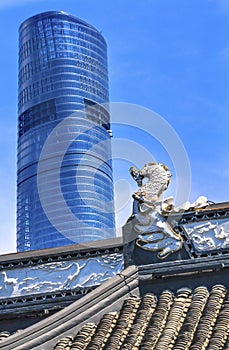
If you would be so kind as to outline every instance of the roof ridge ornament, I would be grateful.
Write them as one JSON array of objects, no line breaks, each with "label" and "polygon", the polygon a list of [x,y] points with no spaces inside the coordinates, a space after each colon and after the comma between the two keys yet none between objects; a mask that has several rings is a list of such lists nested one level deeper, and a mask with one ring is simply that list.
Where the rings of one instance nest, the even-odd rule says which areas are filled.
[{"label": "roof ridge ornament", "polygon": [[[183,245],[183,239],[172,227],[166,219],[163,213],[166,211],[170,211],[174,208],[173,197],[162,199],[162,194],[168,187],[171,177],[172,176],[168,167],[161,163],[152,162],[147,164],[140,170],[134,167],[130,167],[130,174],[137,183],[139,187],[138,191],[134,192],[133,196],[134,200],[134,215],[137,221],[137,222],[134,226],[135,231],[139,233],[135,244],[142,249],[154,252],[157,252],[157,257],[160,259],[164,259],[174,252],[181,250]],[[143,179],[149,180],[143,185]]]},{"label": "roof ridge ornament", "polygon": [[176,208],[173,202],[173,197],[163,197],[163,193],[167,189],[171,179],[171,173],[168,167],[161,163],[151,162],[146,164],[140,170],[133,166],[130,169],[130,174],[137,183],[138,189],[133,194],[133,212],[123,229],[123,234],[125,266],[128,266],[132,264],[141,265],[156,263],[163,259],[168,261],[183,260],[202,256],[219,255],[223,252],[228,254],[229,240],[229,228],[227,206],[223,204],[223,212],[220,206],[208,200],[206,196],[201,196],[194,202],[186,202]]}]

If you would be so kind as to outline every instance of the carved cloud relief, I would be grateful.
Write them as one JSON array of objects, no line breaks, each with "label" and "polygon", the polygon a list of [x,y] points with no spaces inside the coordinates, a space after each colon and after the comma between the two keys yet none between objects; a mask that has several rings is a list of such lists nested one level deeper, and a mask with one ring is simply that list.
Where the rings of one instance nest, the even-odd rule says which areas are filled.
[{"label": "carved cloud relief", "polygon": [[184,225],[184,229],[193,246],[195,250],[202,252],[206,251],[206,252],[220,249],[229,248],[229,222],[228,217],[227,219],[211,220],[199,222],[196,222]]},{"label": "carved cloud relief", "polygon": [[95,286],[100,284],[120,272],[123,268],[123,255],[115,253],[98,257],[95,257],[84,259],[56,262],[34,265],[34,266],[10,269],[0,271],[0,298],[16,297],[25,295],[52,292],[60,290],[77,289]]}]

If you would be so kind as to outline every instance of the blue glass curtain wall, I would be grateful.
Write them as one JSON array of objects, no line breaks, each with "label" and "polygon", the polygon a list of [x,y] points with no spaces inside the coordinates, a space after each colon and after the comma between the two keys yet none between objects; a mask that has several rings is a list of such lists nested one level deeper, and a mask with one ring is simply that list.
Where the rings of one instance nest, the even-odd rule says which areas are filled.
[{"label": "blue glass curtain wall", "polygon": [[[19,69],[18,92],[18,169],[17,192],[17,245],[18,251],[47,248],[114,237],[115,233],[113,198],[113,185],[110,138],[110,121],[109,112],[101,104],[109,101],[107,62],[107,47],[104,38],[94,27],[75,17],[66,13],[53,11],[40,14],[30,18],[21,24],[19,31]],[[37,173],[42,150],[48,139],[56,129],[60,122],[73,115],[75,115],[68,127],[71,138],[62,160],[59,172],[59,182],[53,179],[53,172],[58,165],[58,160],[54,153],[49,156],[49,169],[45,174],[45,189],[38,188],[38,178]],[[62,210],[59,203],[58,190],[59,185],[65,203],[69,210],[69,214]],[[58,150],[63,140],[63,135],[56,135],[54,139]],[[73,113],[86,108],[86,113],[78,116]],[[48,203],[48,216],[43,203]]]}]

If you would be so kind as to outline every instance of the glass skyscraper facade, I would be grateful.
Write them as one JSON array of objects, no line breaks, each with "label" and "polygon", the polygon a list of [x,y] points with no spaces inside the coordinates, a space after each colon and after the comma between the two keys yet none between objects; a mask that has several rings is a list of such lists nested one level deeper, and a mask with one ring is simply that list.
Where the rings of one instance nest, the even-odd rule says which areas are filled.
[{"label": "glass skyscraper facade", "polygon": [[[113,199],[113,185],[111,155],[109,110],[102,104],[109,101],[107,62],[107,48],[103,36],[94,27],[75,17],[64,12],[52,12],[40,13],[23,22],[19,29],[19,81],[18,104],[18,166],[17,189],[17,247],[18,251],[46,248],[115,237]],[[40,158],[46,144],[52,142],[52,151],[45,155],[46,160]],[[38,167],[46,161],[49,167],[41,167],[41,179],[39,188]],[[59,149],[64,153],[60,163],[57,154]]]}]

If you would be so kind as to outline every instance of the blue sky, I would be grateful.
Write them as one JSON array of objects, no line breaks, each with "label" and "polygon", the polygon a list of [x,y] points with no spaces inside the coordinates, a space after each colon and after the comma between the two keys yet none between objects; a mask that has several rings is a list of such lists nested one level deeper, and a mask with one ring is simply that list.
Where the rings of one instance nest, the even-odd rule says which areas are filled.
[{"label": "blue sky", "polygon": [[[229,100],[229,0],[118,0],[114,1],[96,0],[0,0],[0,41],[1,45],[0,66],[1,79],[0,84],[0,119],[1,141],[0,154],[1,158],[0,171],[0,253],[13,252],[16,248],[15,224],[16,186],[16,132],[17,110],[17,49],[18,27],[23,20],[37,13],[50,10],[63,10],[83,19],[102,31],[108,45],[110,92],[110,100],[130,103],[140,105],[156,112],[168,121],[178,134],[186,149],[191,166],[192,184],[190,200],[195,200],[199,195],[204,195],[214,202],[229,201],[228,181],[229,173],[228,140],[229,120],[228,116]],[[156,160],[167,163],[167,156],[155,142],[129,129],[114,127],[114,137],[123,137],[128,134],[138,143],[151,150]],[[132,180],[127,175],[129,164],[115,163],[115,179],[126,177],[132,186]],[[142,164],[146,163],[144,158]]]}]

